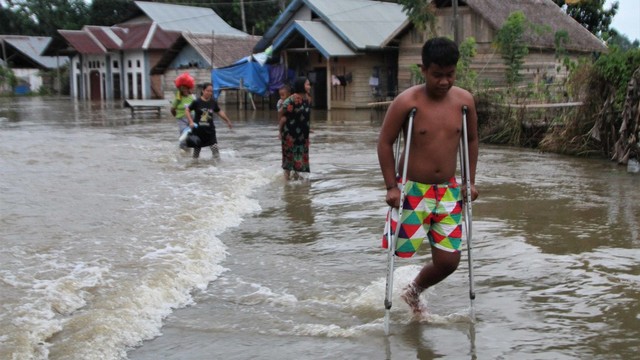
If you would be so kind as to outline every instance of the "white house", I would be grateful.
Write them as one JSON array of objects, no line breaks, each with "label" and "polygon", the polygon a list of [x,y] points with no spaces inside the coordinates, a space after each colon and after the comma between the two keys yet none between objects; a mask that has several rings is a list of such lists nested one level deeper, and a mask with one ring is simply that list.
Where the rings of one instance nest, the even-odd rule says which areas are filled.
[{"label": "white house", "polygon": [[[223,35],[241,37],[249,37],[249,35],[230,26],[211,9],[207,8],[158,3],[135,1],[136,9],[126,21],[110,27],[100,26],[86,26],[81,30],[58,30],[60,37],[44,50],[46,55],[65,55],[70,57],[71,64],[70,79],[72,96],[81,99],[101,100],[122,99],[159,99],[164,98],[166,83],[165,74],[170,68],[171,61],[182,52],[194,51],[189,47],[175,45],[184,43],[185,36],[190,34]],[[199,58],[195,67],[210,67],[208,63],[203,63]]]},{"label": "white house", "polygon": [[53,83],[53,77],[43,77],[41,72],[56,69],[65,64],[68,60],[64,58],[49,56],[42,56],[41,53],[51,41],[51,37],[33,36],[9,35],[0,35],[0,41],[1,49],[0,56],[4,66],[8,65],[15,75],[18,81],[18,86],[14,90],[21,93],[31,92],[35,92],[44,86],[52,89],[57,85]]}]

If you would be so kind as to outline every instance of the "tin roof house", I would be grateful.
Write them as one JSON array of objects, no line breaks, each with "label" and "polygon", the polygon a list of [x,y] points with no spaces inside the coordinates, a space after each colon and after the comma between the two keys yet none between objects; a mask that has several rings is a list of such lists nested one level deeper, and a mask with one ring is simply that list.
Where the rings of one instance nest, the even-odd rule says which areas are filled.
[{"label": "tin roof house", "polygon": [[37,91],[43,86],[50,89],[54,89],[60,84],[55,84],[53,76],[44,75],[43,71],[50,71],[58,68],[66,63],[68,59],[52,56],[44,56],[40,54],[52,40],[50,37],[11,35],[0,35],[0,40],[2,47],[0,54],[3,63],[9,66],[19,81],[15,89],[2,89],[5,90],[12,90],[17,94],[25,94],[31,92]]},{"label": "tin roof house", "polygon": [[[102,100],[121,99],[163,99],[166,93],[174,90],[173,83],[174,75],[186,69],[196,72],[204,68],[201,76],[193,74],[198,81],[209,81],[213,57],[200,49],[198,38],[207,38],[211,42],[216,38],[216,53],[238,54],[238,58],[246,55],[245,51],[228,51],[227,47],[238,48],[237,44],[254,41],[242,49],[251,48],[258,39],[230,26],[211,9],[162,3],[135,1],[131,15],[126,21],[109,27],[103,26],[86,26],[80,30],[58,30],[60,37],[45,50],[45,54],[65,55],[70,57],[71,65],[71,96],[80,99]],[[229,38],[234,40],[217,40]]]},{"label": "tin roof house", "polygon": [[396,90],[398,47],[388,46],[400,30],[409,23],[399,4],[365,0],[293,0],[269,29],[254,49],[256,53],[261,52],[271,46],[274,54],[279,54],[285,67],[294,71],[298,75],[308,76],[313,87],[314,107],[321,108],[353,108],[364,107],[375,99],[395,96]]},{"label": "tin roof house", "polygon": [[[279,54],[284,65],[298,74],[308,76],[313,84],[314,106],[322,108],[360,108],[376,102],[384,102],[415,83],[411,69],[412,65],[421,63],[421,47],[428,38],[438,36],[454,37],[454,16],[452,0],[431,0],[430,4],[435,11],[435,23],[425,31],[418,31],[398,4],[367,0],[293,0],[254,48],[254,52],[262,51],[271,45],[275,54]],[[506,65],[493,44],[496,34],[511,13],[521,10],[533,27],[528,28],[524,39],[530,48],[522,70],[525,81],[566,76],[566,69],[562,69],[556,52],[555,35],[561,31],[566,32],[568,41],[563,45],[571,60],[607,50],[604,44],[550,0],[458,0],[457,21],[460,38],[475,37],[478,52],[471,65],[481,78],[497,86],[505,84]]]}]

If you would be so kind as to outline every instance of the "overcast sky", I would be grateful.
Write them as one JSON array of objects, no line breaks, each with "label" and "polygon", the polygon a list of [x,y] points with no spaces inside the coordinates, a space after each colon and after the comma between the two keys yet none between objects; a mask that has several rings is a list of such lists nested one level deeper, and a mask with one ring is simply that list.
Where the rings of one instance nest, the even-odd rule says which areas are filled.
[{"label": "overcast sky", "polygon": [[[619,8],[618,6],[618,11],[613,20],[611,27],[616,29],[620,33],[626,35],[630,41],[639,40],[640,42],[640,0],[618,0]],[[615,0],[606,0],[605,8],[609,8]]]}]

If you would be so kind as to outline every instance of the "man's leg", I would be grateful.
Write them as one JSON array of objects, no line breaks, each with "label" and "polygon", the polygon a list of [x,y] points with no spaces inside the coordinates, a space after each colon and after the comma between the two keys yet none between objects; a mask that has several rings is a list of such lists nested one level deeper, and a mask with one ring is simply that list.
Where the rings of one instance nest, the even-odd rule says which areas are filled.
[{"label": "man's leg", "polygon": [[443,280],[455,271],[459,264],[461,256],[459,251],[451,252],[447,251],[431,246],[432,256],[432,261],[423,267],[414,280],[415,284],[421,288],[425,289],[438,283]]},{"label": "man's leg", "polygon": [[438,283],[443,280],[451,274],[457,269],[461,257],[459,251],[451,252],[447,251],[431,246],[432,256],[432,262],[425,264],[414,280],[406,287],[402,296],[403,300],[407,303],[412,310],[414,314],[421,314],[423,310],[420,304],[419,296],[425,289]]}]

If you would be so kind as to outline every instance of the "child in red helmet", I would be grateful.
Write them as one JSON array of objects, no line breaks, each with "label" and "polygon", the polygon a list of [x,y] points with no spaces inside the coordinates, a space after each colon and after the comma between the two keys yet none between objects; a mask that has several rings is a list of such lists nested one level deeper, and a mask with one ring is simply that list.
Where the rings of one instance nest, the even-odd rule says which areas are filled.
[{"label": "child in red helmet", "polygon": [[[189,127],[189,121],[186,115],[186,108],[192,103],[194,99],[192,92],[195,87],[195,80],[186,72],[177,77],[175,80],[175,84],[178,90],[176,96],[171,105],[171,114],[176,117],[179,130],[179,135],[187,128]],[[181,150],[187,151],[187,145],[182,141],[179,145]]]}]

